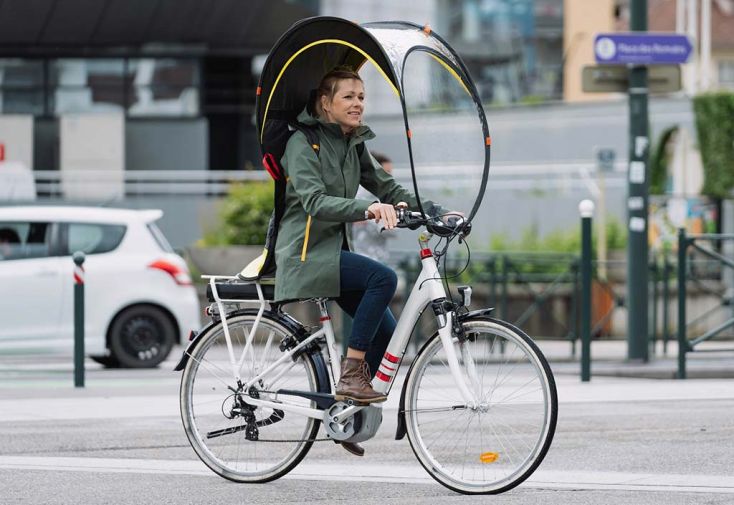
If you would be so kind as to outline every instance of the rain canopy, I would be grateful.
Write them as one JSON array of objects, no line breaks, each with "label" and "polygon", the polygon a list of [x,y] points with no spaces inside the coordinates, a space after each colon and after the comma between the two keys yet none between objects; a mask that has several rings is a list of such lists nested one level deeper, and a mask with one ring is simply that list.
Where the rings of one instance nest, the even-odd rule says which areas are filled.
[{"label": "rain canopy", "polygon": [[[401,103],[404,123],[398,128],[374,129],[379,138],[384,135],[396,135],[405,139],[414,189],[422,213],[425,200],[432,200],[445,208],[463,212],[469,220],[473,219],[483,198],[488,175],[491,143],[486,118],[475,87],[462,61],[452,48],[429,27],[401,21],[379,22],[360,25],[336,17],[316,17],[303,20],[293,25],[276,43],[265,62],[257,91],[256,122],[263,157],[270,153],[279,159],[290,134],[288,126],[308,104],[312,93],[326,73],[337,66],[347,66],[359,72],[367,63],[375,68]],[[367,115],[370,107],[370,90],[366,89],[365,102]]]}]

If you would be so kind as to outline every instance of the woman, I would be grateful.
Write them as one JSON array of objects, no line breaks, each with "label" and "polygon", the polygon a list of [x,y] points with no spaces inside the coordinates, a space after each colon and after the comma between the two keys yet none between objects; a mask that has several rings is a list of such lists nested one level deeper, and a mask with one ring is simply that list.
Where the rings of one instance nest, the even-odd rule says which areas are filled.
[{"label": "woman", "polygon": [[[275,295],[276,301],[316,297],[334,298],[341,308],[353,317],[353,326],[346,355],[341,364],[341,375],[336,392],[336,400],[351,399],[360,403],[382,402],[386,396],[373,390],[370,381],[378,367],[397,322],[387,306],[395,293],[397,280],[395,272],[380,263],[352,252],[349,223],[373,218],[387,229],[395,228],[397,221],[394,205],[404,201],[412,208],[418,208],[415,197],[399,185],[380,166],[368,150],[356,146],[376,136],[362,123],[365,95],[363,83],[358,74],[350,70],[335,69],[325,75],[318,88],[314,105],[316,117],[305,110],[298,116],[298,121],[316,130],[320,143],[316,148],[308,142],[305,133],[298,131],[291,136],[281,161],[287,177],[286,208],[279,229],[276,250],[277,269]],[[381,200],[375,201],[354,198],[360,184]],[[361,455],[364,451],[355,444],[342,444],[351,452]],[[431,213],[441,209],[429,203]]]}]

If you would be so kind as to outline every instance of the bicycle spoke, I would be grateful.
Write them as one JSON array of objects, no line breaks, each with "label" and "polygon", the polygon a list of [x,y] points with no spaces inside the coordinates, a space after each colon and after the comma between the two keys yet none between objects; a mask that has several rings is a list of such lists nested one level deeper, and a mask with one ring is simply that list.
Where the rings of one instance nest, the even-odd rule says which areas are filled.
[{"label": "bicycle spoke", "polygon": [[[540,462],[549,446],[555,421],[555,394],[548,396],[549,380],[535,350],[514,330],[481,320],[470,323],[463,351],[456,350],[462,375],[481,401],[472,409],[464,404],[450,369],[439,338],[435,338],[416,359],[406,392],[406,422],[410,443],[428,471],[448,487],[470,493],[485,493],[510,488],[525,479]],[[469,374],[466,360],[474,361],[473,372]]]},{"label": "bicycle spoke", "polygon": [[[276,478],[289,470],[305,455],[315,437],[317,425],[313,419],[283,410],[248,404],[247,397],[273,400],[269,391],[284,388],[315,392],[316,384],[315,371],[308,360],[301,358],[295,361],[287,359],[256,381],[251,380],[257,373],[261,373],[283,356],[277,344],[291,333],[266,317],[261,318],[258,328],[253,331],[254,314],[232,319],[229,323],[230,339],[235,355],[245,357],[240,371],[243,382],[253,384],[246,390],[238,390],[226,383],[235,384],[232,371],[225,372],[230,365],[224,334],[220,326],[202,337],[200,344],[191,352],[191,359],[182,378],[181,398],[184,423],[190,440],[199,457],[214,471],[228,478],[245,482],[260,482]],[[289,405],[312,406],[311,400],[295,398],[282,404],[284,409]]]}]

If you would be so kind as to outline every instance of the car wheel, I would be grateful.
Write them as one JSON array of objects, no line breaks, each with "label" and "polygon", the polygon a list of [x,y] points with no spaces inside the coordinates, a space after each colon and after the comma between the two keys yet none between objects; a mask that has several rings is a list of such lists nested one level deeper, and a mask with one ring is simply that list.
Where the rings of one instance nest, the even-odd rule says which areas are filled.
[{"label": "car wheel", "polygon": [[107,368],[120,368],[120,362],[112,356],[90,356],[91,359]]},{"label": "car wheel", "polygon": [[113,359],[117,360],[122,367],[133,368],[148,368],[155,367],[167,357],[173,346],[175,338],[175,327],[164,312],[156,307],[148,306],[136,306],[124,310],[115,319],[110,329],[109,344]]}]

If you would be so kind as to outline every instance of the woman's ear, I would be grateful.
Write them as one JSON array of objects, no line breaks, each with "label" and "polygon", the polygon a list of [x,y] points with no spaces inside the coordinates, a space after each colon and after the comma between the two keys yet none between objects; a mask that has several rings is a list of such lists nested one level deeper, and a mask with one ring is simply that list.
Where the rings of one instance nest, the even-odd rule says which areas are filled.
[{"label": "woman's ear", "polygon": [[321,110],[324,112],[329,112],[329,110],[327,107],[327,105],[329,101],[327,96],[326,95],[322,95],[320,96],[320,100]]}]

